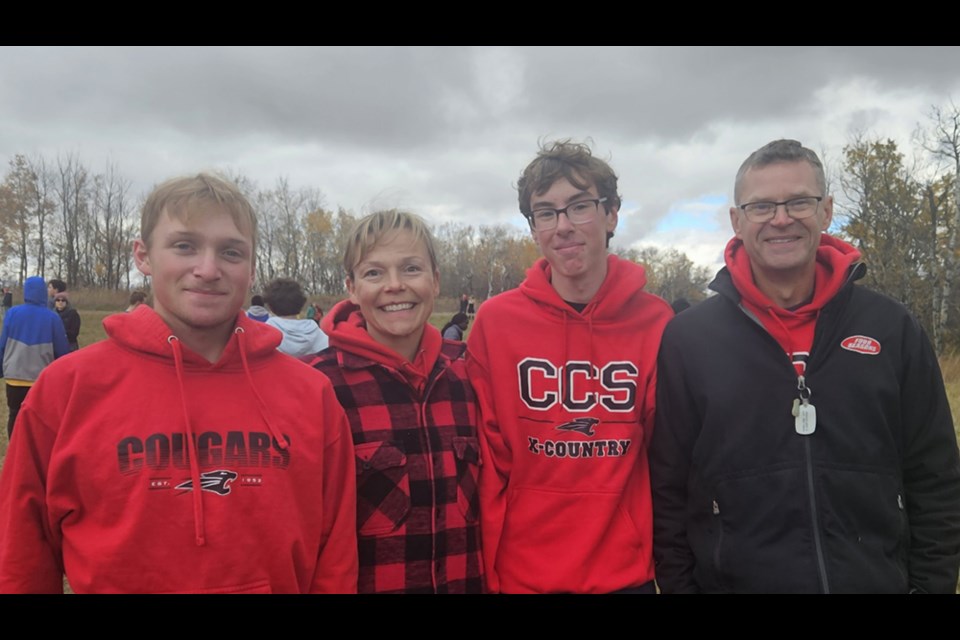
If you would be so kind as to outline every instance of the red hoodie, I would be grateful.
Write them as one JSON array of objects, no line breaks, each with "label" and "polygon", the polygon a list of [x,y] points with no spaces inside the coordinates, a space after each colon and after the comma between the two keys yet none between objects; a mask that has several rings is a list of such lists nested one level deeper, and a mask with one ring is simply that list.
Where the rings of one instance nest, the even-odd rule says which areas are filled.
[{"label": "red hoodie", "polygon": [[212,364],[180,343],[153,309],[144,306],[103,320],[108,338],[55,362],[43,372],[22,408],[0,479],[0,592],[61,592],[63,572],[76,593],[114,593],[355,592],[357,575],[354,460],[348,424],[327,379],[304,364],[277,351],[280,333],[239,313],[236,328],[219,361]]},{"label": "red hoodie", "polygon": [[742,305],[751,311],[754,315],[781,346],[794,365],[798,375],[804,375],[807,359],[813,342],[816,320],[822,307],[832,299],[847,280],[850,266],[862,257],[858,250],[851,245],[823,233],[816,255],[814,292],[811,299],[791,309],[782,308],[770,300],[755,284],[752,273],[749,258],[743,249],[743,242],[737,238],[730,239],[725,250],[725,261],[735,286],[742,297]]},{"label": "red hoodie", "polygon": [[487,577],[491,590],[510,593],[531,592],[603,593],[639,586],[653,580],[651,502],[646,450],[653,425],[656,359],[663,328],[673,314],[667,302],[642,290],[646,281],[643,267],[610,255],[606,280],[581,314],[564,302],[550,284],[550,267],[543,258],[533,266],[519,289],[501,294],[481,305],[468,344],[468,369],[481,405],[481,519]]}]

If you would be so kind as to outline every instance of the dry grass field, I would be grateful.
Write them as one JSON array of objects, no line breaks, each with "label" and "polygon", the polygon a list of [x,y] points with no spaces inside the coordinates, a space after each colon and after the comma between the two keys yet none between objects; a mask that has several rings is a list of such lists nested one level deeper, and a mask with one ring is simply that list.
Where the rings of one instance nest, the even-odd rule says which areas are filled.
[{"label": "dry grass field", "polygon": [[[81,347],[106,338],[101,321],[109,314],[125,308],[126,304],[125,299],[120,301],[104,296],[97,297],[91,296],[83,306],[88,307],[80,311],[82,326],[79,340]],[[960,354],[952,354],[941,359],[941,365],[946,385],[947,394],[953,412],[955,433],[960,442]],[[7,407],[5,397],[0,404],[0,469],[7,450],[7,436],[6,431]],[[444,310],[431,316],[431,323],[439,328],[448,321],[456,309],[454,302],[443,305]],[[331,300],[318,300],[326,312],[330,305]]]}]

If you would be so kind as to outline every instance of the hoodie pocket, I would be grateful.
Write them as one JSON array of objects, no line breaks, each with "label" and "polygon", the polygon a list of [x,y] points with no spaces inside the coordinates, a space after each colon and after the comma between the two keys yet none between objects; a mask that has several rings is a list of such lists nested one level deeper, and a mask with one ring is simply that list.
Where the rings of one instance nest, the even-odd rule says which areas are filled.
[{"label": "hoodie pocket", "polygon": [[406,467],[406,457],[403,451],[394,444],[387,442],[373,442],[355,445],[357,484],[357,529],[359,535],[373,536],[390,533],[398,529],[405,522],[411,507],[409,478]]},{"label": "hoodie pocket", "polygon": [[458,495],[458,505],[463,516],[468,523],[476,523],[479,517],[478,477],[480,462],[480,453],[478,439],[474,437],[453,437],[453,444],[456,460]]}]

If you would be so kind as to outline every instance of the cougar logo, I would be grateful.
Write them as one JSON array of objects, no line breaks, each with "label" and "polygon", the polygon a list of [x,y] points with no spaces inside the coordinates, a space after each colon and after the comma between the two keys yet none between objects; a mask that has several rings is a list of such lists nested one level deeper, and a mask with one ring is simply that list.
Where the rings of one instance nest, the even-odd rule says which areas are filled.
[{"label": "cougar logo", "polygon": [[[201,490],[213,492],[221,496],[228,495],[231,491],[229,484],[239,476],[236,472],[225,470],[217,470],[200,474],[200,480]],[[188,490],[193,490],[193,484],[192,480],[188,480],[174,487],[177,489]]]},{"label": "cougar logo", "polygon": [[595,435],[594,427],[601,421],[595,418],[585,417],[583,418],[578,418],[566,423],[556,426],[556,429],[568,431],[576,431],[591,437]]}]

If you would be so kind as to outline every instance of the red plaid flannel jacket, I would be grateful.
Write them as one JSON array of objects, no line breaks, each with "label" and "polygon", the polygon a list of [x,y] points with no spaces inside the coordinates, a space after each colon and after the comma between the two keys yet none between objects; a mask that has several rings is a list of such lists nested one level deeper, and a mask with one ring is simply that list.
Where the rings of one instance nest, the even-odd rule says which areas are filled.
[{"label": "red plaid flannel jacket", "polygon": [[477,431],[478,417],[477,401],[465,371],[464,343],[445,342],[420,398],[401,373],[373,360],[332,347],[319,354],[309,363],[329,377],[350,422],[356,454],[358,547],[360,567],[358,593],[478,593],[484,591],[483,568],[480,545],[477,482],[480,461]]}]

